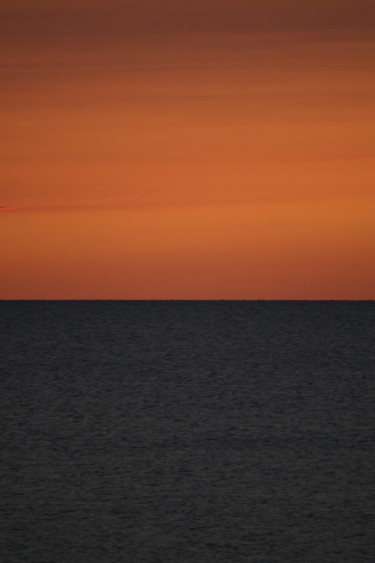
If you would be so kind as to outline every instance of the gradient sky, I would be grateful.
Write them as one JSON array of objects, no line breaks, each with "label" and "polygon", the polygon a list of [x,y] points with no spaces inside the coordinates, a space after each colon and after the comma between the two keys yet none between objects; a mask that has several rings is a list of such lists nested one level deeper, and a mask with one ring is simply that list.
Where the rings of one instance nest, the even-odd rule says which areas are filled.
[{"label": "gradient sky", "polygon": [[1,124],[0,211],[1,256],[0,299],[375,299],[375,9],[373,0],[158,0],[32,0],[2,0],[0,10],[0,120]]}]

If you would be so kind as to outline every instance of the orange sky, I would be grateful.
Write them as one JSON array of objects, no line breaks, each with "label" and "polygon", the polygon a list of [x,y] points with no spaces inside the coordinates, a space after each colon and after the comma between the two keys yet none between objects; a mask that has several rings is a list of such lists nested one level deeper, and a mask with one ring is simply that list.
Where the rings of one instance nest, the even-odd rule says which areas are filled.
[{"label": "orange sky", "polygon": [[277,0],[184,0],[166,1],[2,0],[0,11],[0,120],[1,124],[0,211],[1,258],[0,299],[25,299],[375,299],[375,165],[375,42],[373,1],[361,0]]}]

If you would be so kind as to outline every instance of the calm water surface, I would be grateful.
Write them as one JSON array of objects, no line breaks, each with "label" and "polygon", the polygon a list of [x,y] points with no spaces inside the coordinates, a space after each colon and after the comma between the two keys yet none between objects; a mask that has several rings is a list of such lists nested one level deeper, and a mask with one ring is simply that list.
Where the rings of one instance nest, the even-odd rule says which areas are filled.
[{"label": "calm water surface", "polygon": [[214,562],[272,562],[361,563],[375,560],[375,302],[114,302],[19,302],[0,302],[1,436],[1,561],[5,563],[145,562],[153,563]]}]

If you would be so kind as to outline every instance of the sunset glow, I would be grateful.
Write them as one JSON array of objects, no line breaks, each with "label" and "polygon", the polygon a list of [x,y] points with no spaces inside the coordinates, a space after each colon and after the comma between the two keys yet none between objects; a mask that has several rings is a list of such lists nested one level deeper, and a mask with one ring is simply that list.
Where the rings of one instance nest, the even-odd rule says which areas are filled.
[{"label": "sunset glow", "polygon": [[2,159],[0,185],[1,278],[0,299],[375,299],[375,165],[375,36],[371,16],[374,3],[366,0],[312,0],[302,3],[292,0],[281,3],[273,0],[251,2],[175,1],[83,1],[5,0],[0,7]]}]

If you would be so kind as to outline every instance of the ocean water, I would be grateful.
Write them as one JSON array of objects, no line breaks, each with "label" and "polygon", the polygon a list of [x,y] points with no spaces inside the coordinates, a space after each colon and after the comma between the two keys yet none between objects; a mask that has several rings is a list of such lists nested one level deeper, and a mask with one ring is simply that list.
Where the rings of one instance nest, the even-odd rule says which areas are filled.
[{"label": "ocean water", "polygon": [[148,563],[219,562],[273,562],[359,563],[375,561],[375,302],[130,301],[10,302],[0,302],[1,498],[0,562],[6,563],[144,562]]}]

